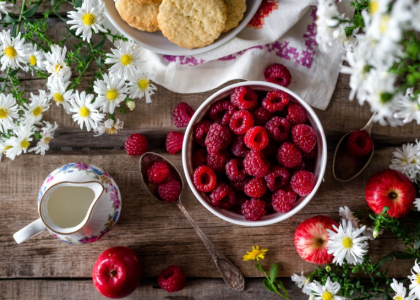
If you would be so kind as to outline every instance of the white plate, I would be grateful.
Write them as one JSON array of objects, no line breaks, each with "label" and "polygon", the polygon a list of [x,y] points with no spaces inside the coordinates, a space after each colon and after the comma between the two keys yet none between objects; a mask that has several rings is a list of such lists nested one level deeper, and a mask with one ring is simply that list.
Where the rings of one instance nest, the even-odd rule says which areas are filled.
[{"label": "white plate", "polygon": [[120,33],[124,35],[128,38],[136,42],[143,47],[160,54],[173,55],[193,55],[206,52],[215,48],[227,42],[238,34],[243,29],[244,29],[258,9],[262,1],[263,0],[247,0],[247,9],[242,20],[239,25],[239,26],[228,32],[221,34],[219,38],[212,44],[205,47],[191,50],[189,49],[180,47],[172,43],[159,32],[151,33],[138,30],[131,27],[125,22],[121,18],[116,9],[114,0],[104,0],[106,8],[106,15],[110,21]]}]

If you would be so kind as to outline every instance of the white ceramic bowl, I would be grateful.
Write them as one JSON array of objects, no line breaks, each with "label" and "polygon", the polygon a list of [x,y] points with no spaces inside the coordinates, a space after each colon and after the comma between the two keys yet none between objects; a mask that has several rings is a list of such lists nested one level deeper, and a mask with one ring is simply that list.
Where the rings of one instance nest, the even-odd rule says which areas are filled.
[{"label": "white ceramic bowl", "polygon": [[159,32],[149,33],[151,32],[144,32],[131,27],[127,23],[121,19],[120,15],[116,9],[114,0],[104,0],[106,8],[105,13],[111,23],[117,30],[128,38],[134,41],[145,48],[160,54],[173,55],[195,55],[201,53],[203,53],[216,48],[225,43],[237,35],[243,29],[244,29],[257,11],[262,1],[263,0],[247,0],[247,9],[242,20],[239,24],[239,26],[226,33],[222,33],[218,39],[212,44],[205,47],[190,50],[190,49],[180,47],[172,43]]},{"label": "white ceramic bowl", "polygon": [[[284,220],[292,216],[301,210],[313,197],[317,191],[323,179],[326,167],[327,157],[327,148],[325,134],[322,126],[317,116],[311,107],[301,98],[296,94],[289,90],[281,86],[271,83],[259,81],[249,81],[231,85],[220,90],[211,96],[201,104],[193,116],[186,130],[182,152],[183,167],[188,184],[196,197],[210,212],[222,219],[235,224],[246,226],[261,226],[273,224]],[[235,88],[242,86],[248,86],[254,90],[261,91],[283,90],[289,94],[293,100],[299,103],[306,109],[308,120],[316,131],[317,139],[317,155],[315,165],[314,176],[316,183],[314,189],[309,195],[298,198],[296,206],[289,213],[276,213],[268,214],[258,221],[248,221],[241,215],[237,213],[215,207],[210,203],[208,197],[205,193],[197,191],[193,183],[193,169],[191,160],[193,144],[193,128],[195,124],[202,120],[211,104],[228,96],[232,93]]]}]

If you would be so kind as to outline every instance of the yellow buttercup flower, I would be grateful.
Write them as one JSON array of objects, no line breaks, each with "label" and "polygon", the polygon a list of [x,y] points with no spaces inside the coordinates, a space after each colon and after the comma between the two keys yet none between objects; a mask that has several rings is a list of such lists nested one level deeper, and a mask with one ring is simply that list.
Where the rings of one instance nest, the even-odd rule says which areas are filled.
[{"label": "yellow buttercup flower", "polygon": [[264,259],[264,257],[268,249],[260,249],[260,247],[258,246],[254,246],[251,248],[253,248],[251,252],[246,252],[248,253],[244,255],[243,258],[244,261],[255,260]]}]

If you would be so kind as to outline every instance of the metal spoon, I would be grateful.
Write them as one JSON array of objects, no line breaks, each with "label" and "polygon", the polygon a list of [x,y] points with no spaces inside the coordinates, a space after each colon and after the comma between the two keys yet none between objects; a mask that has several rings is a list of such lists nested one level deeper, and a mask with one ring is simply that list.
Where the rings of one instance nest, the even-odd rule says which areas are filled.
[{"label": "metal spoon", "polygon": [[[223,279],[229,287],[237,291],[243,291],[245,287],[245,281],[241,272],[221,253],[213,245],[191,217],[181,202],[180,196],[179,199],[174,202],[184,214],[196,231],[198,235],[204,243]],[[167,159],[156,153],[148,152],[141,156],[140,161],[140,169],[143,181],[151,195],[158,201],[165,201],[160,198],[158,192],[157,185],[148,182],[147,177],[147,170],[157,161],[162,161],[168,164],[170,171],[170,176],[181,183],[181,190],[184,186],[181,175],[175,167]]]},{"label": "metal spoon", "polygon": [[[346,146],[348,135],[354,131],[350,131],[343,136],[340,140],[336,148],[333,159],[332,169],[334,178],[338,181],[343,182],[347,182],[355,178],[363,172],[370,162],[374,154],[374,146],[370,154],[364,157],[355,157],[349,154],[346,150]],[[360,129],[368,132],[369,136],[371,135],[371,131],[373,126],[373,120],[376,114],[376,111],[364,127]]]}]

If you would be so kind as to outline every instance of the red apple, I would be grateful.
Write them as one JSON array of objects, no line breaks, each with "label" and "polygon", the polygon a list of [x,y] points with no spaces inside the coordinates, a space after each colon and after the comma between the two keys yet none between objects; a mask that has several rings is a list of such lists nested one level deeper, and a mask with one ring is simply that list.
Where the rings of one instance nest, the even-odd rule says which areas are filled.
[{"label": "red apple", "polygon": [[401,218],[408,214],[413,207],[416,196],[416,191],[414,185],[409,178],[400,172],[395,170],[387,169],[374,174],[367,182],[365,193],[367,203],[369,206],[375,213],[380,214],[385,206],[389,207],[388,216],[396,218]]},{"label": "red apple", "polygon": [[321,265],[331,263],[334,258],[332,254],[328,254],[327,241],[328,243],[328,234],[327,229],[334,230],[332,226],[334,225],[338,227],[338,223],[327,216],[318,215],[306,220],[299,225],[294,236],[295,247],[299,255],[305,260],[312,263]]},{"label": "red apple", "polygon": [[107,249],[100,255],[94,266],[92,273],[93,282],[97,290],[106,297],[116,299],[125,297],[131,294],[136,289],[140,282],[141,276],[141,267],[139,259],[135,252],[129,248],[120,246]]}]

